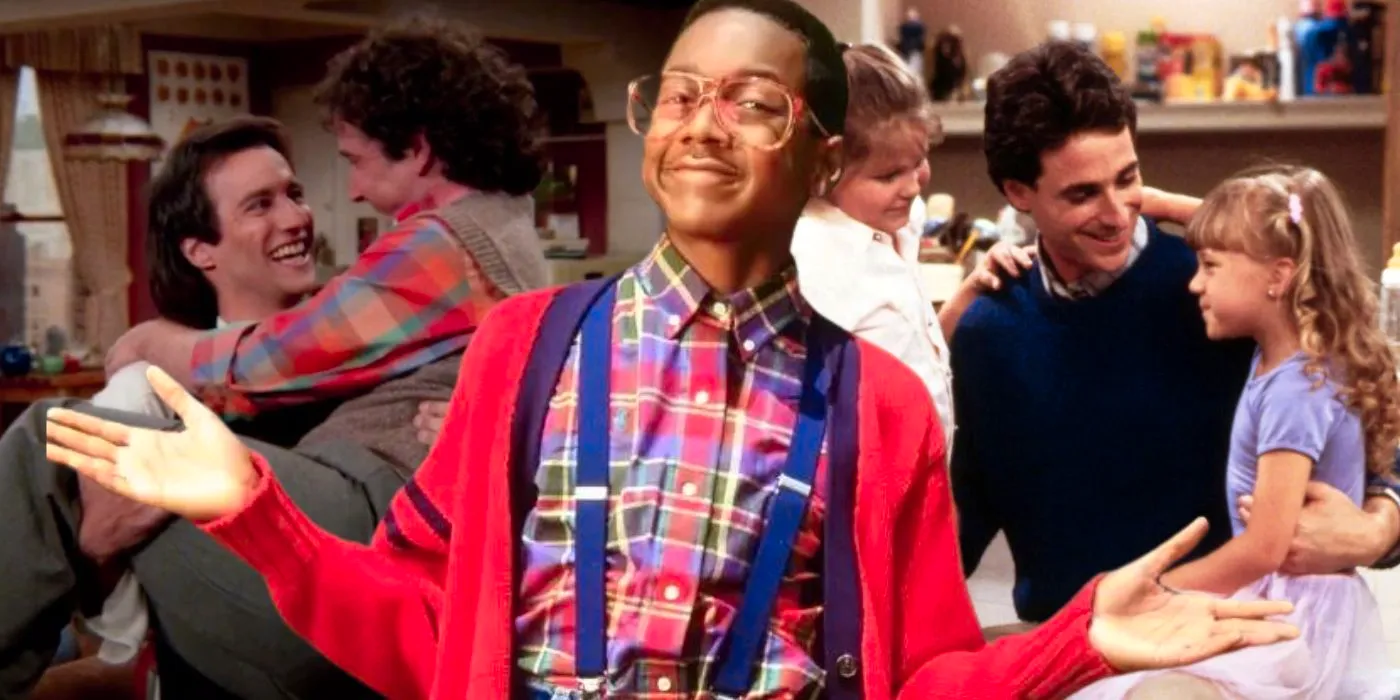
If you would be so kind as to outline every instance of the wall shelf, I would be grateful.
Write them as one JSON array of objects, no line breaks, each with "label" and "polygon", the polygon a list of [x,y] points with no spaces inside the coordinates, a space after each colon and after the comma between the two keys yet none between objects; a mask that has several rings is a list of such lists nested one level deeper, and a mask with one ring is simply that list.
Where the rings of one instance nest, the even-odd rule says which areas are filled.
[{"label": "wall shelf", "polygon": [[[1383,130],[1386,123],[1385,96],[1354,96],[1350,97],[1304,99],[1289,103],[1228,102],[1164,105],[1139,103],[1139,133],[1212,133],[1278,131],[1366,130]],[[980,136],[983,130],[984,109],[981,103],[939,104],[936,109],[947,139]]]}]

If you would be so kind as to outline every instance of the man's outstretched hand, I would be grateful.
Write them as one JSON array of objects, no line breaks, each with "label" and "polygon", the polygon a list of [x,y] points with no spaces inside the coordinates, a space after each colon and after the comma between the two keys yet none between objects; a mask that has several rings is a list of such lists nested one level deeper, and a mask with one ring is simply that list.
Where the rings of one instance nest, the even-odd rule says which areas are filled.
[{"label": "man's outstretched hand", "polygon": [[1173,591],[1159,584],[1159,577],[1174,563],[1193,549],[1208,530],[1206,521],[1202,517],[1145,556],[1105,576],[1097,587],[1089,640],[1111,666],[1122,672],[1183,666],[1243,647],[1263,645],[1298,637],[1297,627],[1268,618],[1292,612],[1292,604],[1285,601],[1241,601]]},{"label": "man's outstretched hand", "polygon": [[249,500],[258,478],[251,462],[250,452],[216,414],[204,406],[163,371],[153,365],[146,375],[157,395],[183,420],[184,428],[175,432],[133,427],[62,408],[51,408],[46,418],[47,458],[68,466],[114,492],[140,502],[194,520],[214,519],[237,511]]}]

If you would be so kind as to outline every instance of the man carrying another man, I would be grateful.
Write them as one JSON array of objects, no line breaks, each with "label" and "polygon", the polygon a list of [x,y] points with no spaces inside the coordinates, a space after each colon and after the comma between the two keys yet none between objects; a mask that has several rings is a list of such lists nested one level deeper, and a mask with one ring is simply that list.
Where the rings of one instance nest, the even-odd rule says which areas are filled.
[{"label": "man carrying another man", "polygon": [[[541,173],[542,123],[525,73],[459,24],[417,19],[378,31],[337,58],[318,92],[351,170],[351,196],[397,218],[400,224],[368,248],[353,267],[301,305],[254,323],[204,332],[167,319],[140,324],[109,352],[109,369],[143,360],[158,365],[191,386],[225,418],[294,414],[325,399],[340,403],[290,451],[256,442],[291,483],[295,500],[323,525],[347,538],[367,541],[390,497],[427,454],[412,425],[420,402],[450,395],[462,351],[485,312],[506,296],[544,285],[546,271],[533,225],[532,192]],[[278,618],[258,577],[187,522],[176,520],[151,538],[151,526],[164,517],[134,517],[107,493],[83,488],[83,509],[74,505],[76,487],[41,455],[43,412],[53,404],[39,404],[0,441],[0,479],[23,483],[3,489],[18,514],[0,551],[0,565],[15,573],[0,586],[6,600],[33,600],[0,613],[0,697],[21,696],[46,665],[59,629],[71,613],[71,596],[92,559],[120,555],[138,542],[130,564],[149,600],[159,639],[184,662],[236,697],[345,697],[369,693],[309,650]],[[292,218],[294,190],[214,191],[217,162],[232,163],[230,154],[208,154],[195,172],[211,209],[194,213],[226,235],[226,213],[249,219]],[[302,262],[299,239],[244,249],[241,254],[295,271]],[[107,516],[112,524],[79,553],[72,542],[84,519]],[[195,256],[199,245],[181,243],[185,258],[209,271]]]}]

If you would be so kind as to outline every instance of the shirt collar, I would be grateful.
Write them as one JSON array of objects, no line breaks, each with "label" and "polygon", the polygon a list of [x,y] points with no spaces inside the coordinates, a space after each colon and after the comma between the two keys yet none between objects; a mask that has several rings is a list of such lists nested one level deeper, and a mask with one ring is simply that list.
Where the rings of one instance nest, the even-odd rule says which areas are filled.
[{"label": "shirt collar", "polygon": [[401,223],[424,211],[431,209],[428,202],[424,201],[413,202],[406,205],[397,212],[394,217],[396,224]]},{"label": "shirt collar", "polygon": [[1076,300],[1094,297],[1102,293],[1127,272],[1138,259],[1143,249],[1147,246],[1149,238],[1149,229],[1145,218],[1139,217],[1131,240],[1129,253],[1123,265],[1112,271],[1093,271],[1074,282],[1065,282],[1055,269],[1052,260],[1045,253],[1042,238],[1037,238],[1037,257],[1041,264],[1042,279],[1046,289],[1052,296],[1072,300]]},{"label": "shirt collar", "polygon": [[451,198],[445,201],[435,201],[430,197],[409,203],[398,210],[394,218],[396,224],[401,223],[421,213],[441,208],[458,200],[463,196],[472,192],[469,188],[465,193]]},{"label": "shirt collar", "polygon": [[664,235],[649,255],[633,269],[643,294],[661,311],[659,317],[665,325],[658,333],[672,340],[678,339],[689,325],[703,315],[706,321],[732,328],[740,356],[746,360],[778,336],[792,331],[796,321],[807,322],[812,311],[799,292],[796,268],[791,265],[774,277],[757,286],[723,297],[715,293],[670,241]]}]

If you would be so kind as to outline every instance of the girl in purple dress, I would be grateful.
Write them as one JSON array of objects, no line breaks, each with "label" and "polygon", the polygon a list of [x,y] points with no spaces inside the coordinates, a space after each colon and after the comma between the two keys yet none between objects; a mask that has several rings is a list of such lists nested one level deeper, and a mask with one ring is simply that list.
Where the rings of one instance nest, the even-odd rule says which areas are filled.
[{"label": "girl in purple dress", "polygon": [[[1298,640],[1235,652],[1173,672],[1189,675],[1216,697],[1261,700],[1289,698],[1391,698],[1395,693],[1376,604],[1364,581],[1355,572],[1324,576],[1293,576],[1280,573],[1311,480],[1324,481],[1361,503],[1367,472],[1387,475],[1394,461],[1400,427],[1395,360],[1377,324],[1377,302],[1372,283],[1364,272],[1346,209],[1334,185],[1315,169],[1270,168],[1229,179],[1210,194],[1189,227],[1187,239],[1198,252],[1200,267],[1189,288],[1198,296],[1208,335],[1214,340],[1252,338],[1259,346],[1233,422],[1225,496],[1231,505],[1247,493],[1255,499],[1248,524],[1233,516],[1234,538],[1209,555],[1166,573],[1160,583],[1173,589],[1241,598],[1288,599],[1296,606],[1289,620],[1303,631]],[[1106,680],[1083,690],[1076,698],[1128,698],[1147,675],[1138,673]]]}]

